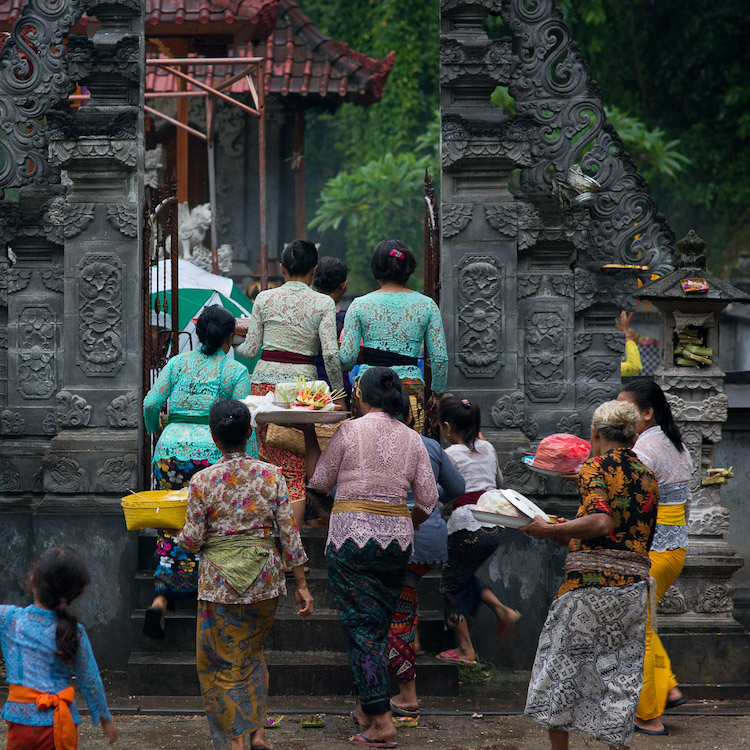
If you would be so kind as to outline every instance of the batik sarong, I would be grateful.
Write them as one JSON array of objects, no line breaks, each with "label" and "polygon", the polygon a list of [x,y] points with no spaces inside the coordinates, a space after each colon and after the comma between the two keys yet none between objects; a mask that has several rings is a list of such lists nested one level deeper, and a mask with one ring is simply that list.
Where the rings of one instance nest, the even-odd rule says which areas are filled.
[{"label": "batik sarong", "polygon": [[580,733],[610,746],[631,745],[637,705],[642,683],[648,592],[648,584],[642,581],[622,586],[585,587],[569,591],[553,601],[540,637],[529,685],[525,713],[546,729]]},{"label": "batik sarong", "polygon": [[[423,434],[425,418],[424,384],[421,380],[415,379],[401,379],[401,384],[402,388],[409,398],[409,415],[406,421],[407,426],[415,430],[419,435]],[[360,404],[361,400],[361,392],[358,378],[355,382],[352,394],[351,405],[352,417],[355,418],[363,415]]]},{"label": "batik sarong", "polygon": [[[258,425],[257,435],[258,439],[258,452],[259,458],[281,468],[286,481],[291,504],[305,501],[305,486],[306,460],[305,456],[296,454],[282,449],[269,446],[265,442],[268,429],[268,424]],[[251,384],[251,395],[264,395],[275,390],[275,385],[267,384]]]},{"label": "batik sarong", "polygon": [[390,626],[388,638],[388,657],[390,665],[399,681],[410,681],[415,679],[415,649],[416,631],[418,624],[419,598],[416,587],[419,577],[412,571],[407,569],[403,586],[398,598]]},{"label": "batik sarong", "polygon": [[203,702],[215,748],[221,750],[229,745],[232,740],[265,726],[268,691],[268,672],[264,657],[263,648],[274,619],[278,601],[277,597],[252,604],[221,604],[205,601],[198,601],[196,640],[196,661]]},{"label": "batik sarong", "polygon": [[490,528],[483,527],[476,531],[460,530],[448,535],[448,559],[443,569],[440,590],[444,597],[445,607],[445,625],[452,629],[476,610],[479,605],[482,591],[488,587],[479,580],[475,574],[478,568],[492,555],[499,545],[503,529],[497,526]]},{"label": "batik sarong", "polygon": [[353,674],[355,689],[364,712],[373,715],[382,714],[390,710],[390,693],[388,660],[387,656],[389,627],[399,594],[404,580],[411,551],[410,547],[404,550],[394,541],[384,550],[371,539],[361,549],[352,541],[346,541],[338,551],[330,545],[327,552],[328,577],[339,612],[339,618],[347,638],[347,654]]},{"label": "batik sarong", "polygon": [[[155,556],[157,563],[154,579],[155,594],[164,596],[170,601],[195,597],[198,586],[198,557],[183,550],[175,544],[176,531],[158,530],[158,535]],[[160,490],[177,490],[186,487],[194,474],[210,465],[210,461],[206,460],[194,461],[172,458],[158,460],[153,467],[154,477],[156,488]]]}]

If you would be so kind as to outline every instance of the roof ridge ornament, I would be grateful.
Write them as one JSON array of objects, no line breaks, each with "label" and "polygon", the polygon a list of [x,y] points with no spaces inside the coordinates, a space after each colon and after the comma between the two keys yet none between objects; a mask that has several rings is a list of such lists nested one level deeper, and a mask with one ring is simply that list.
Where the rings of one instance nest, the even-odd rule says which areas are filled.
[{"label": "roof ridge ornament", "polygon": [[676,243],[679,254],[678,268],[691,268],[706,269],[706,260],[704,252],[708,244],[691,229],[686,236]]}]

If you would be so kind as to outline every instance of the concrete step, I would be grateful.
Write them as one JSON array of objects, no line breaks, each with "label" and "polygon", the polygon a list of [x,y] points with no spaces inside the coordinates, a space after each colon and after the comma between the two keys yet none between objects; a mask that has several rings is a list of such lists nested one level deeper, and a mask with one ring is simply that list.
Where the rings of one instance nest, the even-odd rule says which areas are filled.
[{"label": "concrete step", "polygon": [[[314,598],[316,608],[335,610],[336,606],[325,569],[312,568],[306,577],[309,588]],[[440,610],[443,606],[443,598],[439,591],[440,573],[436,569],[419,581],[418,588],[421,608],[427,610]],[[154,596],[153,583],[153,572],[149,570],[141,570],[135,576],[135,608],[144,609],[150,606]],[[279,612],[297,611],[293,596],[294,587],[293,578],[287,580],[288,597],[282,597],[279,603]],[[196,606],[194,600],[175,601],[176,610],[189,610],[194,611]]]},{"label": "concrete step", "polygon": [[[270,678],[269,691],[271,695],[294,695],[323,696],[352,694],[352,673],[345,653],[265,650],[265,656]],[[142,695],[174,695],[189,696],[200,695],[194,653],[180,652],[159,654],[133,652],[130,658],[128,672],[128,693]],[[458,670],[456,665],[443,663],[432,657],[419,657],[417,664],[420,696],[458,696]],[[396,681],[392,675],[393,693],[397,692]]]},{"label": "concrete step", "polygon": [[[315,652],[343,652],[346,648],[346,640],[338,618],[338,612],[332,609],[319,609],[309,618],[303,620],[290,611],[280,611],[275,619],[266,645],[270,650],[295,651],[305,645]],[[166,639],[159,641],[144,636],[142,632],[145,610],[137,609],[131,617],[132,651],[137,652],[168,653],[192,651],[195,646],[196,610],[181,609],[167,614],[166,623]],[[425,610],[420,612],[419,631],[423,648],[429,652],[436,652],[453,646],[453,636],[444,631],[442,611]]]}]

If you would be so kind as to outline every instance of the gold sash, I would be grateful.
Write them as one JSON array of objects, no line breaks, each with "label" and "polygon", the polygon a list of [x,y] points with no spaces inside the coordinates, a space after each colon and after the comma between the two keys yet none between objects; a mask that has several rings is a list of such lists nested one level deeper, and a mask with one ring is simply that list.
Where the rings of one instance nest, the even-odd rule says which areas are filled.
[{"label": "gold sash", "polygon": [[335,501],[332,510],[332,514],[346,512],[365,513],[376,514],[394,517],[411,517],[411,512],[405,503],[394,504],[379,501],[342,499]]}]

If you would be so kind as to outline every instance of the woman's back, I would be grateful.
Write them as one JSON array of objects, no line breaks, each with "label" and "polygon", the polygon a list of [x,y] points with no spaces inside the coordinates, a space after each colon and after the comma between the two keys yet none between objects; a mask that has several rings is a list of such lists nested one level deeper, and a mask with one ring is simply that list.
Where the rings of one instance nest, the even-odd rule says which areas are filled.
[{"label": "woman's back", "polygon": [[650,469],[654,472],[661,488],[664,486],[685,483],[689,483],[693,471],[692,461],[687,450],[678,451],[661,428],[657,425],[646,430],[639,436],[633,449],[640,460]]}]

